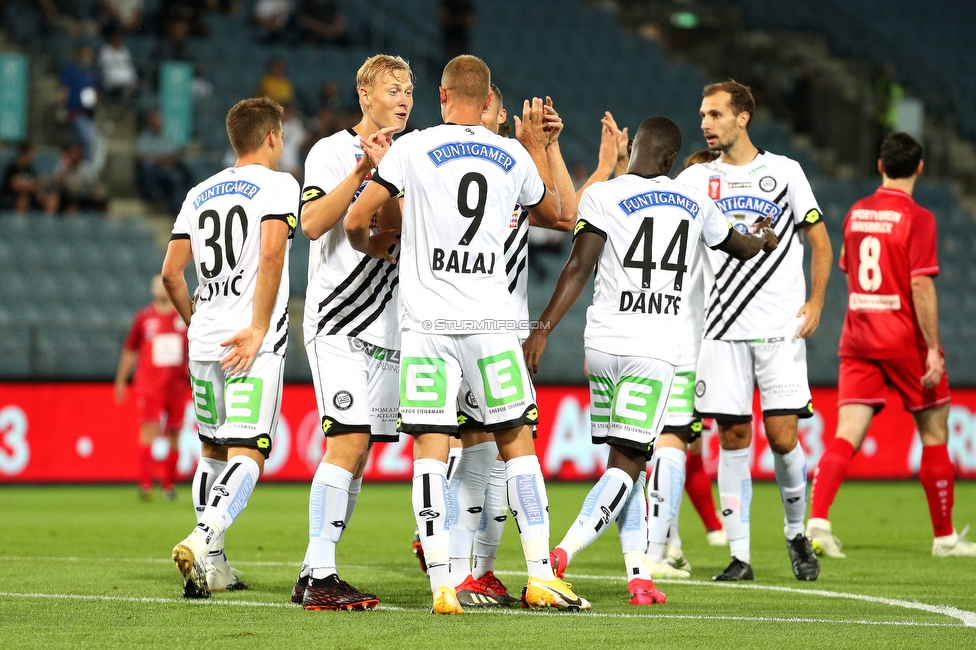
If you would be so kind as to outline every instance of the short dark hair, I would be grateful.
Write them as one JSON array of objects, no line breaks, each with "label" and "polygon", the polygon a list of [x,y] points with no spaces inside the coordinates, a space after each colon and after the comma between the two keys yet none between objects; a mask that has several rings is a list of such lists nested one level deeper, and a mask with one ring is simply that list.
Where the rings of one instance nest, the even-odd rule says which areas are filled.
[{"label": "short dark hair", "polygon": [[232,147],[238,156],[249,154],[257,150],[269,132],[281,130],[281,120],[283,109],[281,105],[267,97],[260,97],[242,100],[235,105],[229,112],[226,119],[226,128]]},{"label": "short dark hair", "polygon": [[499,88],[494,83],[490,83],[490,91],[499,102],[499,103],[503,105],[503,97],[501,92]]},{"label": "short dark hair", "polygon": [[658,146],[669,152],[676,154],[681,148],[682,138],[679,127],[670,119],[664,116],[651,116],[643,120],[640,125],[634,138],[635,142],[640,139],[642,145],[647,146],[643,139],[648,138]]},{"label": "short dark hair", "polygon": [[743,112],[748,112],[750,117],[749,122],[755,113],[756,108],[756,104],[750,88],[732,79],[722,82],[710,84],[705,86],[703,92],[703,97],[707,97],[722,92],[726,92],[730,94],[729,104],[736,116]]},{"label": "short dark hair", "polygon": [[904,132],[895,132],[890,134],[883,140],[880,151],[880,157],[885,176],[892,179],[905,178],[914,175],[923,156],[923,149],[921,144],[909,134]]},{"label": "short dark hair", "polygon": [[441,79],[441,86],[463,101],[469,103],[483,104],[489,94],[491,81],[489,68],[482,59],[471,55],[461,55],[448,62],[444,69]]},{"label": "short dark hair", "polygon": [[683,164],[685,169],[696,164],[707,163],[713,161],[719,157],[719,152],[714,152],[707,149],[694,152],[685,159]]}]

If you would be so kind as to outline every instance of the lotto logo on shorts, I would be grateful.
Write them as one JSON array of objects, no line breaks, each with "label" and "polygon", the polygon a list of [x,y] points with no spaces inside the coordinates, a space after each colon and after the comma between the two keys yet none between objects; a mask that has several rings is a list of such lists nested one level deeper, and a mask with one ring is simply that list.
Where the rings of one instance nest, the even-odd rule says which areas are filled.
[{"label": "lotto logo on shorts", "polygon": [[263,380],[255,377],[229,378],[226,383],[225,394],[227,409],[227,415],[226,422],[231,423],[257,424],[259,420],[263,389]]},{"label": "lotto logo on shorts", "polygon": [[625,376],[618,382],[615,393],[612,410],[612,421],[618,423],[646,429],[653,429],[658,402],[663,391],[663,383],[657,380],[634,376]]},{"label": "lotto logo on shorts", "polygon": [[524,391],[520,366],[514,352],[508,351],[500,354],[478,360],[478,365],[481,372],[485,390],[487,408],[506,405],[524,399]]},{"label": "lotto logo on shorts", "polygon": [[400,406],[420,408],[445,408],[447,401],[445,361],[443,359],[422,357],[404,357],[401,364],[400,387]]}]

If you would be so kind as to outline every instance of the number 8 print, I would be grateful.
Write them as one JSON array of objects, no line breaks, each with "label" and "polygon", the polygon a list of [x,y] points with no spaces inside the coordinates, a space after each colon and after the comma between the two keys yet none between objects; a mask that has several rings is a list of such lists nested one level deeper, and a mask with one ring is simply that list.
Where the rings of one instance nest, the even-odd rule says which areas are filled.
[{"label": "number 8 print", "polygon": [[879,239],[873,236],[867,236],[862,241],[859,249],[860,259],[858,271],[858,278],[861,288],[866,291],[873,292],[880,288],[882,281],[880,262],[881,247]]}]

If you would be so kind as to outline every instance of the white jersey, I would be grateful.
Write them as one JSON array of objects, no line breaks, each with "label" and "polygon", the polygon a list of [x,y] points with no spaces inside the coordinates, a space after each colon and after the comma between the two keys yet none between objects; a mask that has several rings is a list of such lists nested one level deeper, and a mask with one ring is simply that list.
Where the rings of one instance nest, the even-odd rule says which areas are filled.
[{"label": "white jersey", "polygon": [[609,181],[592,185],[583,194],[574,236],[591,231],[607,240],[596,268],[593,303],[588,309],[584,340],[585,347],[614,355],[650,357],[675,365],[681,360],[689,324],[685,309],[694,285],[690,275],[699,239],[711,247],[721,245],[730,235],[730,226],[716,206],[701,192],[661,175],[646,178],[629,173]]},{"label": "white jersey", "polygon": [[[349,243],[343,228],[344,216],[328,231],[310,244],[308,278],[303,329],[306,343],[319,335],[340,335],[359,338],[380,347],[399,349],[399,333],[396,315],[398,276],[397,265],[357,252]],[[359,136],[349,128],[316,142],[307,156],[305,167],[305,184],[302,195],[303,204],[317,200],[334,190],[354,169],[363,154]],[[368,177],[352,197],[354,202],[368,181]]]},{"label": "white jersey", "polygon": [[496,135],[480,125],[445,124],[401,136],[386,153],[373,178],[393,194],[404,193],[400,265],[401,284],[399,317],[401,329],[436,334],[462,334],[510,331],[517,318],[508,289],[503,246],[512,229],[513,206],[517,203],[529,207],[539,204],[545,196],[545,187],[529,154],[518,141]]},{"label": "white jersey", "polygon": [[704,338],[730,341],[795,336],[800,322],[795,315],[807,298],[803,271],[803,246],[798,236],[800,229],[822,221],[822,214],[808,182],[798,163],[788,158],[761,151],[748,165],[734,166],[717,161],[690,166],[677,179],[709,194],[734,227],[744,233],[751,232],[751,226],[769,215],[773,218],[772,226],[779,240],[777,250],[743,261],[737,260],[721,251],[711,250],[706,253],[705,278],[706,305]]},{"label": "white jersey", "polygon": [[699,242],[689,272],[687,282],[689,290],[689,294],[683,304],[681,314],[685,319],[686,324],[681,327],[684,332],[680,361],[675,365],[679,368],[690,367],[696,367],[701,345],[704,322],[704,260],[706,246]]},{"label": "white jersey", "polygon": [[[232,167],[219,172],[190,190],[173,227],[171,239],[189,239],[199,286],[199,300],[188,331],[190,359],[196,361],[218,361],[228,352],[219,344],[251,324],[260,250],[261,222],[271,219],[285,220],[289,227],[289,249],[297,221],[299,185],[290,174],[273,171],[257,163],[240,167]],[[280,284],[272,313],[269,330],[264,339],[261,351],[284,355],[287,343],[289,282],[287,248]]]},{"label": "white jersey", "polygon": [[527,287],[527,281],[529,214],[521,205],[516,204],[511,216],[510,231],[504,245],[504,253],[508,286],[512,307],[517,315],[518,324],[517,333],[522,341],[530,335]]}]

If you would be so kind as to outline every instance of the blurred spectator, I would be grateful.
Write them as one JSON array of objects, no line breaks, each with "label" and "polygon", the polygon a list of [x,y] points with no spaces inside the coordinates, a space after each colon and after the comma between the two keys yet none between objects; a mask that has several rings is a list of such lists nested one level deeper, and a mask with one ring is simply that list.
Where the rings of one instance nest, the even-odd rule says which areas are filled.
[{"label": "blurred spectator", "polygon": [[282,151],[277,170],[290,173],[301,183],[303,179],[303,159],[302,154],[308,134],[300,114],[292,104],[285,104],[282,119],[282,128],[283,132]]},{"label": "blurred spectator", "polygon": [[64,66],[60,79],[60,98],[67,112],[67,118],[73,129],[76,137],[82,148],[85,159],[90,162],[95,162],[97,149],[100,145],[100,138],[93,119],[98,97],[97,92],[98,81],[94,63],[94,52],[91,47],[83,46],[76,51],[75,61]]},{"label": "blurred spectator", "polygon": [[477,22],[474,5],[470,0],[442,0],[438,12],[438,21],[441,26],[443,51],[447,59],[451,59],[459,55],[469,53],[469,31]]},{"label": "blurred spectator", "polygon": [[793,81],[793,87],[787,98],[787,107],[792,116],[795,131],[800,134],[811,134],[814,129],[812,105],[814,92],[818,84],[818,80],[815,73],[804,60],[798,59],[794,62],[792,71]]},{"label": "blurred spectator", "polygon": [[568,233],[530,225],[528,237],[528,258],[530,271],[534,273],[538,280],[545,280],[549,275],[541,259],[542,255],[560,256],[564,250],[569,237]]},{"label": "blurred spectator", "polygon": [[258,97],[265,96],[283,105],[291,104],[294,100],[295,94],[293,85],[286,75],[286,66],[283,60],[275,58],[269,61],[267,72],[257,86],[256,93]]},{"label": "blurred spectator", "polygon": [[572,166],[571,173],[571,177],[574,187],[577,191],[584,186],[589,178],[590,174],[585,164],[581,162],[577,162]]},{"label": "blurred spectator", "polygon": [[74,0],[39,0],[40,5],[45,13],[48,23],[54,28],[76,37],[93,37],[99,34],[98,8],[97,3]]},{"label": "blurred spectator", "polygon": [[141,197],[145,200],[163,202],[170,213],[174,215],[179,212],[182,202],[192,183],[191,173],[182,160],[182,151],[174,145],[163,129],[162,117],[159,111],[154,111],[148,115],[145,128],[141,132],[136,143],[135,173],[137,186]]},{"label": "blurred spectator", "polygon": [[319,106],[328,108],[337,112],[346,110],[345,104],[341,97],[340,86],[336,80],[327,80],[322,86],[319,96]]},{"label": "blurred spectator", "polygon": [[144,0],[102,0],[101,4],[104,21],[108,30],[118,30],[124,33],[129,34],[138,31],[141,26],[145,13]]},{"label": "blurred spectator", "polygon": [[352,45],[347,31],[345,16],[341,10],[338,0],[304,0],[298,19],[303,41],[315,44],[333,44],[345,47]]},{"label": "blurred spectator", "polygon": [[208,35],[208,31],[203,21],[203,16],[209,8],[207,3],[200,0],[163,0],[159,15],[159,25],[162,34],[166,34],[169,30],[170,25],[175,22],[181,22],[185,23],[190,34],[195,36],[204,37]]},{"label": "blurred spectator", "polygon": [[131,53],[125,43],[125,37],[123,32],[117,29],[113,29],[108,36],[108,41],[101,48],[99,52],[99,64],[101,71],[101,83],[107,97],[117,99],[128,100],[132,98],[138,90],[139,80]]},{"label": "blurred spectator", "polygon": [[0,190],[0,209],[21,212],[26,212],[30,210],[42,210],[50,214],[57,212],[58,206],[58,197],[56,193],[45,192],[45,179],[37,173],[34,167],[34,159],[35,151],[32,143],[26,142],[19,145],[18,154],[5,171]]},{"label": "blurred spectator", "polygon": [[254,6],[252,19],[257,29],[257,38],[264,42],[287,41],[291,38],[290,29],[297,10],[294,0],[258,0]]},{"label": "blurred spectator", "polygon": [[149,59],[149,66],[146,71],[146,77],[156,89],[159,84],[159,68],[161,63],[167,61],[173,61],[194,62],[194,54],[189,46],[188,39],[190,31],[189,23],[182,20],[175,20],[169,23],[164,33],[164,37],[158,41]]},{"label": "blurred spectator", "polygon": [[874,106],[875,112],[872,154],[870,158],[872,166],[872,171],[876,173],[876,161],[880,154],[881,144],[886,136],[894,130],[898,122],[898,103],[904,96],[904,88],[895,80],[895,70],[893,64],[887,63],[876,68],[873,84]]},{"label": "blurred spectator", "polygon": [[107,208],[107,200],[104,190],[99,181],[97,172],[92,164],[84,160],[81,147],[76,144],[66,145],[54,174],[54,189],[59,193],[61,213],[68,213],[91,210],[104,212]]}]

